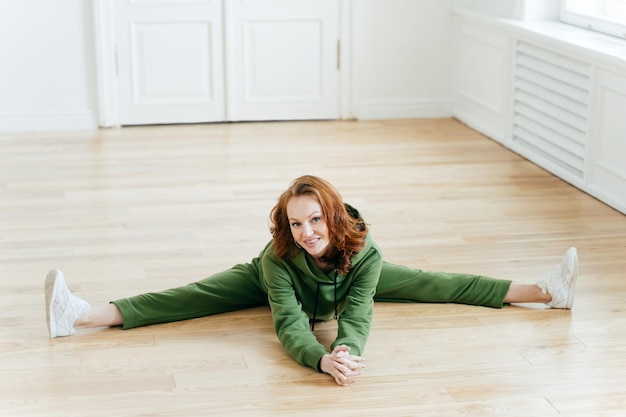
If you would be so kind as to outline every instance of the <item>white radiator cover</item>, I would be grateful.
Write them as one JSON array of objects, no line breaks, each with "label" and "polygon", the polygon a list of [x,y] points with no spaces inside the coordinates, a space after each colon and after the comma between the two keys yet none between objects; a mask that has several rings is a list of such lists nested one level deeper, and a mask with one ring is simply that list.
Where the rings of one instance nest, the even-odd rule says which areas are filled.
[{"label": "white radiator cover", "polygon": [[515,48],[512,140],[515,148],[533,159],[537,158],[554,168],[578,179],[582,179],[585,171],[585,159],[587,144],[588,122],[590,111],[591,65],[549,51],[522,41],[518,41]]},{"label": "white radiator cover", "polygon": [[454,66],[455,98],[452,111],[456,118],[562,179],[626,214],[626,45],[623,40],[597,34],[557,22],[542,20],[517,20],[492,18],[462,8],[455,11],[454,46]]}]

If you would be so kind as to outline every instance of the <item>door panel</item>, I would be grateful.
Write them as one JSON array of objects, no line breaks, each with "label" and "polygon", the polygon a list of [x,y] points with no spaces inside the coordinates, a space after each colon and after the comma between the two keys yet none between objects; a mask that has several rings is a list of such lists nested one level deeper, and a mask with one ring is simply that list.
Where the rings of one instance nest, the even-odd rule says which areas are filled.
[{"label": "door panel", "polygon": [[115,3],[117,39],[117,50],[120,120],[122,125],[165,123],[178,123],[224,121],[225,115],[223,80],[222,19],[221,0],[208,0],[189,2],[179,2],[160,0],[133,0]]},{"label": "door panel", "polygon": [[[319,100],[322,95],[321,50],[319,41],[321,36],[321,21],[300,22],[282,21],[255,21],[245,24],[245,45],[247,49],[244,54],[244,77],[246,97],[247,102],[302,100]],[[292,41],[297,38],[297,42]]]},{"label": "door panel", "polygon": [[232,121],[251,120],[335,119],[339,117],[339,101],[337,57],[338,49],[338,2],[334,0],[304,0],[300,1],[268,0],[230,0],[226,3],[227,47],[227,118]]},{"label": "door panel", "polygon": [[[140,105],[166,104],[173,101],[180,103],[206,103],[212,100],[210,59],[206,51],[210,51],[210,25],[204,22],[153,23],[131,23],[131,53],[133,102]],[[176,46],[185,44],[185,51]]]}]

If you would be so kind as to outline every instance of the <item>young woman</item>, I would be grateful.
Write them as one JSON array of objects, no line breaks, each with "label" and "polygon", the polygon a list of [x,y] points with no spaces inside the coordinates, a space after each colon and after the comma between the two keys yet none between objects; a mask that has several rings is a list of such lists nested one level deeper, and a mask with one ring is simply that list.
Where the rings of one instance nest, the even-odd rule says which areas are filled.
[{"label": "young woman", "polygon": [[[195,283],[161,292],[138,295],[93,308],[68,290],[63,274],[57,270],[50,271],[46,279],[45,290],[48,328],[51,337],[72,335],[77,329],[106,326],[120,326],[124,329],[158,323],[177,321],[269,304],[277,336],[288,353],[299,363],[331,375],[339,385],[352,383],[365,366],[362,354],[370,330],[374,301],[458,303],[502,308],[506,303],[525,302],[542,302],[553,308],[572,308],[578,268],[576,248],[570,248],[557,268],[538,280],[537,284],[525,285],[476,275],[428,272],[385,262],[378,247],[371,239],[366,224],[356,209],[346,204],[332,185],[318,177],[304,176],[294,180],[270,213],[272,240],[251,263],[240,264]],[[338,333],[330,352],[318,342],[312,330],[316,321],[332,318],[338,319]]]}]

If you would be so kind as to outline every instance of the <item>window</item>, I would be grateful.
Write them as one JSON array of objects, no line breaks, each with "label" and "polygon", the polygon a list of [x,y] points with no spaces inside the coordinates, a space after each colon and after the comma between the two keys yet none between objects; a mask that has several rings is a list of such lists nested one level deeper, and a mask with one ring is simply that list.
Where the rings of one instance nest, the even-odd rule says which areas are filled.
[{"label": "window", "polygon": [[563,22],[620,37],[626,39],[626,0],[562,0],[561,15],[561,19]]}]

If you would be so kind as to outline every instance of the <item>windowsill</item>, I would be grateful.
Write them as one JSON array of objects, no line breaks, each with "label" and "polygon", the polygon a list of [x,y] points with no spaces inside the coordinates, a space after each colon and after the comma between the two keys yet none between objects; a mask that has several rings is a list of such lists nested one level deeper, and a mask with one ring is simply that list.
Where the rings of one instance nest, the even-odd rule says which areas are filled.
[{"label": "windowsill", "polygon": [[456,15],[485,24],[495,28],[509,32],[513,31],[516,35],[546,43],[549,43],[558,48],[576,53],[582,53],[586,56],[602,63],[616,65],[622,68],[626,67],[626,40],[555,21],[526,21],[502,18],[490,16],[471,10],[458,8],[452,12]]}]

